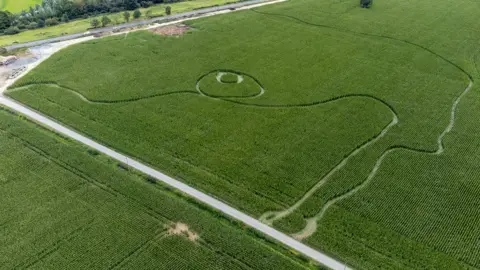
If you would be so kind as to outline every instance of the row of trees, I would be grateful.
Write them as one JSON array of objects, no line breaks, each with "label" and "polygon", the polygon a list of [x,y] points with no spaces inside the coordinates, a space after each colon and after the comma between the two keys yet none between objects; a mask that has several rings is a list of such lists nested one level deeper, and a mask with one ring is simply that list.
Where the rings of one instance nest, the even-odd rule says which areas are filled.
[{"label": "row of trees", "polygon": [[[113,21],[106,15],[104,15],[100,20],[96,18],[92,19],[90,23],[93,28],[97,28],[100,26],[104,27],[111,23]],[[125,22],[129,22],[131,16],[130,12],[126,11],[122,13]],[[136,19],[140,18],[142,15],[141,11],[137,9],[133,12],[133,18]],[[168,6],[165,9],[165,13],[168,15],[172,14],[171,13],[171,8],[172,7]],[[149,18],[151,15],[151,10],[148,10],[146,14]]]},{"label": "row of trees", "polygon": [[15,34],[25,29],[32,29],[55,25],[60,23],[79,18],[87,18],[91,16],[96,16],[103,13],[109,13],[133,10],[143,7],[148,7],[152,5],[167,2],[176,2],[181,0],[43,0],[42,4],[23,11],[17,14],[12,14],[6,11],[0,11],[0,32],[4,34]]}]

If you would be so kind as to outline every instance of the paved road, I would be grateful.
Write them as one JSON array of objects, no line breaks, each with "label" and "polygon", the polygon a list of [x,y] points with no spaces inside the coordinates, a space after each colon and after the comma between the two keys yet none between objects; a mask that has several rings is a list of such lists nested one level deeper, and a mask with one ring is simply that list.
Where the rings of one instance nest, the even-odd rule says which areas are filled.
[{"label": "paved road", "polygon": [[[344,270],[349,269],[346,265],[332,258],[327,255],[307,246],[287,235],[274,229],[254,218],[210,196],[187,185],[164,174],[146,165],[105,146],[100,144],[57,122],[25,106],[2,95],[3,91],[17,79],[10,81],[0,89],[0,104],[28,117],[43,125],[48,127],[57,132],[69,137],[119,161],[160,181],[175,188],[239,221],[267,235],[289,247],[311,258],[332,269]],[[122,28],[157,22],[162,22],[176,20],[234,8],[267,2],[263,0],[254,0],[251,1],[228,5],[220,7],[208,8],[200,10],[152,20],[137,22],[121,25]],[[58,38],[21,44],[17,44],[15,48],[35,46],[87,36],[83,34],[76,34]],[[113,27],[95,30],[97,31],[88,35],[106,31],[112,31]],[[14,49],[12,46],[8,49]]]},{"label": "paved road", "polygon": [[54,38],[29,42],[26,43],[16,44],[3,47],[8,50],[12,50],[27,47],[31,47],[45,44],[79,38],[93,35],[105,32],[110,32],[116,30],[120,30],[126,28],[139,26],[146,25],[154,23],[164,22],[176,20],[184,18],[193,17],[209,13],[232,9],[240,8],[246,6],[267,2],[269,1],[263,0],[252,0],[243,2],[231,4],[215,7],[205,8],[193,11],[169,16],[154,18],[154,19],[138,21],[122,24],[114,26],[90,30],[89,32],[80,33],[62,36]]},{"label": "paved road", "polygon": [[220,211],[233,218],[238,220],[255,229],[273,238],[291,248],[311,258],[332,269],[340,270],[351,269],[342,263],[332,258],[327,255],[307,246],[285,234],[274,229],[254,218],[210,196],[187,185],[164,174],[146,165],[105,146],[98,143],[60,124],[55,121],[40,114],[32,110],[17,102],[0,95],[0,104],[20,113],[62,134],[67,136],[119,161],[179,190],[204,203]]}]

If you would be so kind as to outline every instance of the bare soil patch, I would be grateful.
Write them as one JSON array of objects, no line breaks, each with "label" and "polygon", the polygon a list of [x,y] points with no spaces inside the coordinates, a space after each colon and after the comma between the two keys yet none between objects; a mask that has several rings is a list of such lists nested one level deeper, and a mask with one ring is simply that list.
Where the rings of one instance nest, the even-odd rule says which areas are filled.
[{"label": "bare soil patch", "polygon": [[179,24],[175,25],[170,25],[156,28],[150,29],[151,32],[164,36],[178,36],[182,35],[187,31],[191,29],[189,26],[182,24]]},{"label": "bare soil patch", "polygon": [[180,222],[178,222],[168,229],[168,233],[171,235],[181,235],[186,236],[189,240],[194,242],[198,240],[199,239],[199,235],[195,232],[191,231],[188,226],[188,225],[185,224]]}]

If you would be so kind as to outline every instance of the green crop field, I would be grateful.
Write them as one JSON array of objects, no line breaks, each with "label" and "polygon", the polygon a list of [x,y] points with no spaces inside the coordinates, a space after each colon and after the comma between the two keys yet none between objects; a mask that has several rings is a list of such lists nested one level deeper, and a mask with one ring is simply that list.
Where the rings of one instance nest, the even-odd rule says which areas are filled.
[{"label": "green crop field", "polygon": [[[0,222],[1,226],[0,269],[22,269],[26,268],[47,269],[245,269],[307,269],[309,265],[272,243],[257,237],[252,232],[189,200],[142,176],[121,168],[113,161],[95,152],[41,128],[0,108]],[[186,225],[183,230],[176,232],[171,230],[181,223]]]},{"label": "green crop field", "polygon": [[480,161],[478,130],[479,89],[473,81],[480,76],[476,66],[479,56],[480,29],[477,24],[480,7],[476,1],[376,1],[371,9],[360,9],[356,0],[295,0],[245,11],[190,21],[191,30],[180,37],[163,37],[147,31],[95,40],[76,45],[53,56],[20,80],[7,91],[8,95],[100,141],[150,164],[174,177],[226,201],[236,207],[359,269],[389,269],[424,268],[441,269],[480,268],[480,179],[476,169]]},{"label": "green crop field", "polygon": [[37,5],[42,3],[42,0],[0,0],[0,9],[3,10],[9,11],[13,13],[17,13],[22,11],[23,10],[27,10],[30,8],[29,7]]}]

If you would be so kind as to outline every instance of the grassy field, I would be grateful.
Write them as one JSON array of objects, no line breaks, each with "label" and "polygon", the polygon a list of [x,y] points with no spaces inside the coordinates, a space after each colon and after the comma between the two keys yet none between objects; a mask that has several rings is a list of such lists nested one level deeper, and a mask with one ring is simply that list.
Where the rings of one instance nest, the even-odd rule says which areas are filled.
[{"label": "grassy field", "polygon": [[34,6],[37,4],[41,4],[43,0],[0,0],[0,10],[9,11],[12,13],[17,13],[22,11],[23,10],[28,10],[30,6]]},{"label": "grassy field", "polygon": [[[215,196],[290,233],[300,233],[306,243],[332,254],[360,269],[384,269],[429,268],[440,269],[479,268],[480,206],[478,175],[475,171],[479,144],[476,125],[477,87],[466,88],[479,74],[475,67],[480,31],[475,25],[480,6],[468,0],[452,3],[444,1],[375,2],[373,9],[359,9],[357,1],[298,0],[189,22],[192,30],[180,37],[161,37],[148,32],[141,32],[91,41],[60,52],[19,81],[8,91],[9,95],[121,151],[137,157],[167,173]],[[223,78],[225,72],[238,74],[244,81],[233,82],[230,76]]]},{"label": "grassy field", "polygon": [[[137,269],[307,269],[309,265],[294,257],[292,253],[258,237],[252,232],[228,220],[200,205],[190,202],[187,198],[141,176],[123,169],[113,161],[91,150],[58,136],[0,108],[0,188],[0,222],[1,226],[0,269],[36,268],[41,269],[108,269],[112,268]],[[176,234],[170,228],[176,228],[179,223],[187,224],[190,234],[186,231]]]},{"label": "grassy field", "polygon": [[[77,20],[55,26],[25,31],[15,35],[10,35],[0,36],[0,46],[10,45],[16,43],[21,43],[51,38],[69,34],[80,33],[87,31],[91,26],[90,22],[94,18],[101,20],[102,15],[100,16]],[[227,3],[236,2],[235,0],[192,0],[188,1],[168,4],[172,8],[172,14],[184,13],[196,9],[218,5],[223,5]],[[167,4],[159,4],[146,9],[141,8],[142,15],[139,19],[146,19],[145,14],[148,10],[152,10],[152,16],[156,16],[165,15],[165,8]],[[118,12],[120,13],[107,14],[111,19],[113,24],[124,23],[123,12]]]}]

